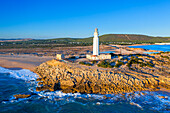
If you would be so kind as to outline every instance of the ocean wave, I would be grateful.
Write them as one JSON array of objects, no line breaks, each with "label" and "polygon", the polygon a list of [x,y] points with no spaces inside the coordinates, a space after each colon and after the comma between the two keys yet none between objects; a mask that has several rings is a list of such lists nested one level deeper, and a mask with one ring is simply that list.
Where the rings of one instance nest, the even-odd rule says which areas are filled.
[{"label": "ocean wave", "polygon": [[[98,94],[89,94],[71,93],[64,93],[61,91],[55,91],[51,92],[43,91],[38,92],[34,90],[29,90],[34,93],[37,94],[25,99],[20,99],[16,100],[13,98],[10,99],[7,103],[13,103],[22,101],[30,103],[29,102],[28,100],[33,100],[31,101],[38,100],[42,100],[49,103],[54,104],[59,107],[63,105],[65,105],[69,103],[76,103],[80,104],[84,106],[88,104],[95,105],[101,106],[99,105],[113,105],[117,103],[128,103],[133,106],[135,106],[142,110],[146,109],[146,105],[148,107],[149,105],[149,109],[155,111],[166,112],[167,110],[170,106],[170,100],[169,96],[155,92],[151,92],[147,91],[137,92],[121,94],[104,94],[106,95]],[[7,102],[3,101],[2,103],[6,103]],[[161,97],[167,97],[165,98],[159,98]]]},{"label": "ocean wave", "polygon": [[89,104],[89,102],[94,105],[112,105],[116,103],[121,103],[125,102],[135,106],[142,110],[145,109],[145,106],[150,106],[150,110],[162,111],[166,111],[166,109],[170,107],[170,100],[169,96],[156,92],[152,92],[146,91],[136,92],[121,94],[104,94],[106,95],[98,94],[89,94],[71,93],[63,93],[62,91],[58,91],[48,92],[44,91],[38,92],[34,91],[35,94],[36,92],[40,99],[44,98],[47,102],[49,100],[60,105],[60,104],[64,105],[65,104],[75,102],[73,103],[78,103],[84,105]]},{"label": "ocean wave", "polygon": [[[85,105],[90,103],[93,105],[112,105],[116,103],[121,103],[125,102],[137,107],[141,109],[141,110],[145,109],[145,106],[150,106],[151,111],[152,110],[161,111],[166,111],[166,109],[170,107],[170,97],[167,95],[166,95],[156,92],[143,91],[137,92],[128,93],[120,94],[104,94],[106,95],[98,94],[91,94],[71,93],[64,93],[61,91],[51,91],[53,92],[46,91],[42,91],[38,92],[35,88],[36,84],[34,84],[34,86],[28,88],[28,90],[32,93],[37,94],[25,99],[21,99],[17,100],[13,98],[9,99],[9,101],[7,101],[11,103],[23,101],[28,102],[29,99],[35,100],[36,99],[44,99],[42,100],[58,105],[56,106],[60,106],[69,103],[78,103],[82,105]],[[38,77],[38,75],[34,73],[29,70],[24,69],[20,70],[11,70],[4,68],[0,67],[0,73],[9,73],[9,76],[17,79],[21,79],[27,81],[31,81],[30,84],[35,81]],[[6,103],[6,101],[2,101],[2,103]]]},{"label": "ocean wave", "polygon": [[9,73],[9,76],[17,79],[21,79],[26,81],[30,81],[35,80],[38,78],[38,75],[29,70],[25,69],[17,70],[12,70],[1,67],[0,68],[0,73]]},{"label": "ocean wave", "polygon": [[[151,109],[156,110],[156,107],[160,112],[160,110],[165,109],[170,106],[170,100],[169,96],[155,92],[144,91],[138,92],[129,93],[121,94],[108,94],[104,95],[100,94],[89,94],[71,93],[64,93],[61,91],[56,91],[50,92],[40,91],[42,92],[38,92],[38,96],[54,101],[67,100],[67,104],[69,100],[71,102],[72,102],[76,100],[76,102],[79,100],[84,100],[85,103],[82,104],[85,104],[89,102],[89,101],[96,105],[110,105],[116,103],[124,102],[128,102],[129,104],[134,105],[141,109],[143,109],[143,106],[148,105],[152,106],[151,107]],[[167,97],[165,98],[159,98],[161,97]]]}]

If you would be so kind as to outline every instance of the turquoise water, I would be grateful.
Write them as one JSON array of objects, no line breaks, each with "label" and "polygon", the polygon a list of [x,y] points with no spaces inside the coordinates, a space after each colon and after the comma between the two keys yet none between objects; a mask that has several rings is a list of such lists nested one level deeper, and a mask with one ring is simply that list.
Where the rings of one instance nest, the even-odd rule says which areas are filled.
[{"label": "turquoise water", "polygon": [[[28,113],[52,113],[56,112],[61,113],[89,113],[87,112],[94,113],[147,113],[166,112],[167,110],[170,106],[170,97],[166,94],[162,92],[142,92],[146,94],[144,95],[140,92],[136,92],[130,96],[128,97],[129,93],[126,93],[124,97],[121,96],[123,95],[106,94],[108,95],[87,94],[73,93],[75,94],[69,93],[63,93],[60,91],[50,92],[46,91],[36,92],[35,89],[36,85],[37,87],[37,82],[35,81],[36,75],[28,70],[10,70],[0,67],[0,112],[3,113],[23,113],[21,112]],[[15,94],[20,94],[18,93],[27,94],[31,94],[31,97],[30,97],[26,99],[20,99],[16,100],[13,96]],[[162,96],[162,95],[167,97],[167,99],[162,99],[158,98],[158,96]]]},{"label": "turquoise water", "polygon": [[145,49],[152,50],[164,51],[165,52],[170,51],[170,45],[138,45],[136,46],[129,46],[127,47],[137,48],[141,48]]},{"label": "turquoise water", "polygon": [[102,51],[104,52],[99,52],[102,53],[106,54],[109,53],[115,53],[115,51]]},{"label": "turquoise water", "polygon": [[158,52],[145,52],[143,53],[151,54],[156,53],[160,53]]}]

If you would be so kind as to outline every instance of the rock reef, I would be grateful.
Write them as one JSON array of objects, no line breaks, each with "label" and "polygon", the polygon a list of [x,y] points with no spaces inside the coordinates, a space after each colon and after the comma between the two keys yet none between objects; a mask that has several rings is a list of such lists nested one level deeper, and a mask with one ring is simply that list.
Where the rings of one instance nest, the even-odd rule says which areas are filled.
[{"label": "rock reef", "polygon": [[41,64],[41,65],[36,68],[36,73],[41,77],[37,80],[42,82],[39,82],[40,87],[37,87],[36,91],[47,90],[53,91],[57,90],[61,90],[66,93],[77,93],[75,92],[84,93],[107,94],[116,93],[123,93],[136,91],[151,90],[151,91],[158,90],[162,88],[170,89],[170,82],[168,78],[163,76],[158,76],[160,77],[154,76],[147,76],[141,75],[137,76],[134,74],[128,74],[119,70],[94,67],[83,66],[78,64],[68,62],[53,60],[52,60]]},{"label": "rock reef", "polygon": [[16,94],[14,95],[13,95],[16,99],[23,98],[27,98],[31,96],[30,94]]}]

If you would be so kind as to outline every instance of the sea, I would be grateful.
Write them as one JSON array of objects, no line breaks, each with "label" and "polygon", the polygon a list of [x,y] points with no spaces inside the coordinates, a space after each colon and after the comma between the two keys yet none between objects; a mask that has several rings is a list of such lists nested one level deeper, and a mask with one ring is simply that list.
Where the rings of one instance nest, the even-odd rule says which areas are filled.
[{"label": "sea", "polygon": [[[106,95],[98,94],[90,94],[70,93],[64,93],[60,91],[52,91],[54,92],[46,91],[42,91],[38,92],[35,90],[38,85],[36,78],[38,78],[38,75],[26,69],[9,69],[0,67],[0,113],[161,113],[170,113],[170,95],[168,92],[160,91],[154,92],[146,91],[136,92],[121,94],[104,94]],[[23,99],[15,99],[14,94],[31,94],[31,97]],[[170,50],[169,45],[159,45],[159,47],[163,47],[161,51],[165,50],[163,48],[167,46]],[[151,47],[156,47],[153,45],[149,45],[147,48],[151,49]],[[143,45],[139,47],[144,47]]]},{"label": "sea", "polygon": [[[38,75],[28,70],[24,69],[16,70],[12,70],[0,67],[0,112],[3,113],[59,113],[113,113],[150,113],[165,112],[169,113],[170,103],[170,97],[169,93],[163,92],[153,92],[145,91],[139,92],[127,93],[123,95],[119,94],[108,94],[104,95],[98,94],[91,94],[69,93],[64,93],[60,91],[48,92],[50,91],[42,91],[38,92],[34,89],[38,86],[36,79]],[[16,99],[12,96],[16,94],[31,94],[31,97],[23,99]],[[163,95],[166,98],[158,98]]]},{"label": "sea", "polygon": [[136,48],[141,48],[149,50],[156,50],[165,52],[170,51],[170,45],[137,45],[133,46],[129,46],[127,47]]}]

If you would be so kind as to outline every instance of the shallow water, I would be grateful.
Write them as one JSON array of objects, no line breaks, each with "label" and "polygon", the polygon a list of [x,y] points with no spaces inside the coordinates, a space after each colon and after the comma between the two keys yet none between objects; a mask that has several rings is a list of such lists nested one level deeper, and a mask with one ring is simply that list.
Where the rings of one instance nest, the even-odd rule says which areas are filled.
[{"label": "shallow water", "polygon": [[115,53],[115,51],[102,51],[104,52],[99,52],[104,54],[109,53]]},{"label": "shallow water", "polygon": [[129,46],[127,47],[137,48],[141,48],[151,50],[155,50],[162,51],[167,52],[165,51],[170,51],[170,45],[139,45],[135,46]]},{"label": "shallow water", "polygon": [[[89,112],[94,113],[107,113],[105,112],[112,113],[147,113],[164,112],[168,112],[167,109],[170,108],[170,100],[169,96],[159,92],[144,92],[126,93],[125,95],[121,95],[107,94],[108,95],[87,94],[73,93],[75,94],[69,93],[62,93],[61,91],[49,92],[45,91],[37,92],[35,90],[36,85],[37,87],[37,83],[35,80],[38,76],[30,71],[28,70],[10,70],[3,68],[0,67],[0,112],[4,113],[9,112],[16,113],[20,112],[33,113],[46,113],[50,112],[50,113],[54,112],[65,113],[71,112],[69,113],[78,112],[85,113]],[[29,94],[33,94],[32,96],[26,99],[20,99],[16,100],[13,96],[15,94],[20,94],[18,93]],[[162,95],[166,97],[166,99],[162,99],[158,98],[159,94],[160,96]]]},{"label": "shallow water", "polygon": [[143,53],[151,54],[156,53],[160,53],[158,52],[145,52]]}]

